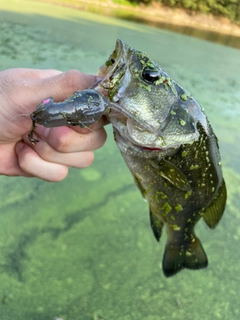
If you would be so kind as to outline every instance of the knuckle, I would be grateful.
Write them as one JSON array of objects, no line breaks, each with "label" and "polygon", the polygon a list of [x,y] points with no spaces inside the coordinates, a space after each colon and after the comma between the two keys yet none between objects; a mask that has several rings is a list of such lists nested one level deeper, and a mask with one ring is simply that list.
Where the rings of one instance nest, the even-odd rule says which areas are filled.
[{"label": "knuckle", "polygon": [[68,173],[68,167],[63,165],[59,166],[58,165],[58,170],[54,172],[49,180],[49,181],[54,182],[59,182],[63,180],[67,177]]},{"label": "knuckle", "polygon": [[83,78],[83,76],[81,72],[76,70],[70,70],[64,73],[63,86],[63,90],[67,88],[72,89],[70,90],[75,91],[79,89],[79,85],[81,82]]},{"label": "knuckle", "polygon": [[107,134],[104,128],[102,128],[101,131],[101,136],[100,134],[101,139],[100,137],[99,148],[101,148],[103,146],[107,139]]},{"label": "knuckle", "polygon": [[54,150],[63,153],[65,153],[71,151],[71,144],[73,139],[71,130],[69,127],[63,126],[64,127],[51,128],[48,130],[45,136],[45,139],[48,145],[49,144],[53,149]]},{"label": "knuckle", "polygon": [[88,167],[93,163],[94,159],[94,153],[92,152],[86,152],[82,155],[84,156],[84,160],[82,157],[81,162],[81,166],[79,167],[83,168],[87,168]]},{"label": "knuckle", "polygon": [[73,92],[79,90],[87,89],[95,80],[96,82],[96,77],[94,76],[85,74],[77,70],[76,70],[72,69],[74,70],[69,70],[64,73],[63,74],[62,89],[65,93],[66,92],[66,90],[68,95],[70,90]]},{"label": "knuckle", "polygon": [[104,128],[102,128],[94,132],[95,136],[94,134],[94,141],[93,148],[94,150],[98,149],[102,147],[106,141],[107,137],[107,134]]},{"label": "knuckle", "polygon": [[61,134],[60,133],[55,141],[54,146],[55,150],[59,152],[64,153],[68,152],[70,150],[70,146],[71,142],[68,135]]},{"label": "knuckle", "polygon": [[29,169],[29,161],[28,163],[26,153],[22,153],[20,157],[18,157],[18,162],[19,166],[23,171],[27,173],[31,173]]},{"label": "knuckle", "polygon": [[21,77],[22,69],[18,68],[14,68],[6,70],[0,72],[0,93],[3,99],[7,101],[11,105],[15,106],[17,102],[19,105],[19,94],[23,92],[23,91],[28,92],[31,90],[31,82],[28,80],[23,80]]}]

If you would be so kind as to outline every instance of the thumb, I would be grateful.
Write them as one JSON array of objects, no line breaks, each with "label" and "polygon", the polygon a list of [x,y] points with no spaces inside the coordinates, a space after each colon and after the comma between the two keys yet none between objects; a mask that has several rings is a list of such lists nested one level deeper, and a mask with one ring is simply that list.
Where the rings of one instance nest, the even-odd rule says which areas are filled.
[{"label": "thumb", "polygon": [[96,80],[96,76],[82,73],[76,70],[71,70],[66,72],[56,75],[52,77],[38,80],[35,85],[38,87],[38,99],[37,104],[44,99],[51,96],[55,101],[61,101],[72,95],[75,91],[89,88]]},{"label": "thumb", "polygon": [[53,70],[47,70],[36,73],[36,70],[32,70],[31,79],[29,73],[25,71],[26,78],[24,79],[15,78],[4,92],[7,101],[11,103],[13,111],[15,108],[16,114],[23,113],[31,113],[40,102],[48,97],[52,97],[56,101],[61,101],[72,95],[74,91],[85,89],[91,86],[96,80],[96,76],[82,73],[76,70],[71,70],[63,73]]}]

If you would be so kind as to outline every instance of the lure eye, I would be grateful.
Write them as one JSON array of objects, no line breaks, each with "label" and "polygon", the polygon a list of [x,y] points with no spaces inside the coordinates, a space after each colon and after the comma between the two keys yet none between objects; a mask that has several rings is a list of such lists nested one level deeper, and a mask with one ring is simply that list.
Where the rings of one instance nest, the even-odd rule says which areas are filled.
[{"label": "lure eye", "polygon": [[149,82],[155,83],[154,82],[160,79],[160,75],[159,70],[153,69],[148,67],[143,70],[142,75],[143,79]]}]

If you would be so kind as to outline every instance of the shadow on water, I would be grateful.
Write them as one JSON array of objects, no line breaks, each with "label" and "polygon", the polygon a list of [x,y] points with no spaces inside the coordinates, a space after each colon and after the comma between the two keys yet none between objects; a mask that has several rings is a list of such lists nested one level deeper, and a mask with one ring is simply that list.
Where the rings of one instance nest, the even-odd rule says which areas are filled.
[{"label": "shadow on water", "polygon": [[169,23],[161,21],[152,21],[142,18],[131,15],[126,15],[128,16],[123,16],[120,18],[128,21],[132,21],[161,29],[170,31],[186,35],[213,42],[240,49],[240,37],[238,36],[220,33],[214,31],[206,30],[199,28],[191,26],[183,26]]},{"label": "shadow on water", "polygon": [[[105,16],[114,17],[117,19],[121,19],[126,21],[138,23],[159,29],[166,30],[197,38],[213,42],[240,49],[240,36],[228,34],[220,33],[216,31],[210,30],[195,26],[180,25],[163,21],[156,21],[134,14],[129,11],[115,10],[110,8],[106,8],[101,6],[98,7],[90,5],[89,6],[83,5],[82,6],[80,2],[76,7],[74,3],[73,8],[77,8],[79,10],[84,10],[95,13]],[[72,5],[70,4],[66,6],[72,7]]]}]

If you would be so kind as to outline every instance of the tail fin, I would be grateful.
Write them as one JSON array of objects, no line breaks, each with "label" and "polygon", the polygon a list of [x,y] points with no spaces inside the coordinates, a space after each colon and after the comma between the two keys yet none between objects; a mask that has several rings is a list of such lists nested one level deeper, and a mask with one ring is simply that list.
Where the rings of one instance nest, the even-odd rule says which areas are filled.
[{"label": "tail fin", "polygon": [[176,244],[168,243],[166,244],[163,260],[163,271],[165,276],[168,277],[172,276],[177,273],[184,268],[196,270],[197,269],[201,269],[207,267],[208,263],[207,257],[201,244],[200,240],[196,236],[193,242],[186,243],[182,246],[176,246]]}]

